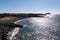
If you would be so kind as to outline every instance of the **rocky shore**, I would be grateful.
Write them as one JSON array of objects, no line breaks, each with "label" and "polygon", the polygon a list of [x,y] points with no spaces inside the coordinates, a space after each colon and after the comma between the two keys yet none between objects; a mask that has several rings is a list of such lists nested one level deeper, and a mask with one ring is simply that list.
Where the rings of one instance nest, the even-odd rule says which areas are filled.
[{"label": "rocky shore", "polygon": [[24,18],[35,17],[44,17],[48,14],[49,14],[51,13],[41,14],[31,14],[33,13],[27,14],[16,14],[4,13],[5,14],[0,14],[0,40],[1,40],[1,35],[3,38],[2,33],[6,33],[12,29],[14,28],[12,27],[6,26],[10,23],[12,23],[16,21]]},{"label": "rocky shore", "polygon": [[7,23],[11,23],[21,19],[23,19],[23,17],[2,17],[4,18],[0,18],[0,40],[1,40],[1,37],[3,32],[6,33],[10,30],[14,28],[11,27],[5,26],[9,24]]}]

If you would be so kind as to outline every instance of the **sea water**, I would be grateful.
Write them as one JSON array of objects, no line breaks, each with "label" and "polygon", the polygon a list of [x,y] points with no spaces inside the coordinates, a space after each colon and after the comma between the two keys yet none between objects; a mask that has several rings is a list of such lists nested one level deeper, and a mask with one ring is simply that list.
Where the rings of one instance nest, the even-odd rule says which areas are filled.
[{"label": "sea water", "polygon": [[53,15],[45,17],[33,17],[20,20],[19,20],[14,23],[25,26],[17,33],[17,35],[19,39],[20,40],[60,40],[60,14],[58,15]]}]

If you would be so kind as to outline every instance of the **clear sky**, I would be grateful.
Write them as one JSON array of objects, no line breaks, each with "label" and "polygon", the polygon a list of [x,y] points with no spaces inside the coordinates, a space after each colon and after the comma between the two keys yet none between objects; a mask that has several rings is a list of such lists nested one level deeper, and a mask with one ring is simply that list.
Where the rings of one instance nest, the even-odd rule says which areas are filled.
[{"label": "clear sky", "polygon": [[60,13],[60,0],[0,0],[0,11],[1,13],[8,12],[13,13],[11,12],[16,12],[20,13],[23,12],[21,13],[26,12],[41,12],[39,13],[44,12],[42,13],[46,12],[59,13]]}]

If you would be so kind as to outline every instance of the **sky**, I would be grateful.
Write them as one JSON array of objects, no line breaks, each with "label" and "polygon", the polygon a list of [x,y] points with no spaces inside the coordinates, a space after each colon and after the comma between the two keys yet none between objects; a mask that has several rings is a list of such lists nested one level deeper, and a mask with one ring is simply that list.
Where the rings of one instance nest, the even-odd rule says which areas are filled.
[{"label": "sky", "polygon": [[0,0],[0,13],[43,13],[50,12],[56,14],[56,13],[60,13],[60,0]]}]

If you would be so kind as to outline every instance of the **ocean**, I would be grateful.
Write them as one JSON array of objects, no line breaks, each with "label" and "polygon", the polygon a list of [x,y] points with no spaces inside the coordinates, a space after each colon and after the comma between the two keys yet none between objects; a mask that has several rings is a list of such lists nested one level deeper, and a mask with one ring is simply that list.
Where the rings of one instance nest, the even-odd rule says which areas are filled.
[{"label": "ocean", "polygon": [[60,14],[55,14],[57,15],[52,15],[44,17],[33,17],[20,20],[16,21],[17,24],[22,25],[23,25],[23,28],[19,31],[17,35],[19,39],[20,40],[60,40]]}]

